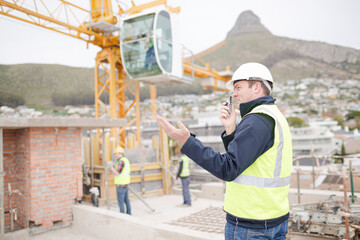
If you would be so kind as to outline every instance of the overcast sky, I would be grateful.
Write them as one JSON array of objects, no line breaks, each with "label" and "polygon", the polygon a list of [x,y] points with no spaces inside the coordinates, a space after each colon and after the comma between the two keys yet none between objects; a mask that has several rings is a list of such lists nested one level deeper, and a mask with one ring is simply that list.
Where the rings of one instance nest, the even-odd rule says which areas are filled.
[{"label": "overcast sky", "polygon": [[[168,0],[168,6],[181,6],[180,21],[181,42],[195,54],[210,47],[225,39],[226,35],[234,25],[240,13],[247,10],[251,10],[258,16],[265,27],[275,35],[298,39],[313,41],[319,41],[353,48],[360,49],[360,0],[240,0]],[[37,63],[60,64],[77,67],[93,67],[95,63],[95,57],[100,48],[91,45],[87,50],[85,42],[48,30],[28,24],[0,15],[0,64]],[[84,5],[88,5],[89,0],[76,0]],[[149,1],[139,0],[133,0],[137,5]],[[122,3],[126,3],[130,7],[130,0],[117,0]]]}]

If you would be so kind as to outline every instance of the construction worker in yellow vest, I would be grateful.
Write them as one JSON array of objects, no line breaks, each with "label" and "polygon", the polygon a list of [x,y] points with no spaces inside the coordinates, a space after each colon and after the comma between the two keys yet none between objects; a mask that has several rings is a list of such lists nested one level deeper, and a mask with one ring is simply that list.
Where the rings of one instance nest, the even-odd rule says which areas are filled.
[{"label": "construction worker in yellow vest", "polygon": [[180,206],[191,206],[191,197],[189,189],[190,180],[190,176],[189,159],[186,155],[181,155],[179,163],[178,171],[176,179],[177,179],[180,177],[182,185],[183,200],[183,204]]},{"label": "construction worker in yellow vest", "polygon": [[116,185],[117,197],[119,208],[121,213],[125,213],[124,204],[126,205],[126,213],[130,215],[131,215],[131,208],[128,193],[128,186],[130,183],[130,163],[128,159],[124,156],[124,150],[121,146],[116,147],[116,148],[114,152],[116,160],[116,164],[115,167],[111,166],[111,170],[114,175],[114,184]]},{"label": "construction worker in yellow vest", "polygon": [[[275,99],[270,95],[273,88],[273,78],[268,68],[262,64],[251,62],[241,65],[234,73],[231,80],[226,83],[226,87],[233,92],[232,98],[236,100],[236,104],[228,105],[224,102],[220,110],[220,118],[225,130],[221,136],[226,152],[224,153],[217,152],[205,145],[191,133],[180,120],[177,124],[179,128],[175,128],[164,117],[156,116],[159,124],[169,136],[183,145],[180,151],[216,177],[226,182],[226,189],[224,207],[226,213],[225,240],[262,239],[268,239],[285,240],[288,230],[289,207],[288,194],[293,162],[291,133],[286,119],[275,104]],[[241,118],[238,124],[236,120],[240,112]]]}]

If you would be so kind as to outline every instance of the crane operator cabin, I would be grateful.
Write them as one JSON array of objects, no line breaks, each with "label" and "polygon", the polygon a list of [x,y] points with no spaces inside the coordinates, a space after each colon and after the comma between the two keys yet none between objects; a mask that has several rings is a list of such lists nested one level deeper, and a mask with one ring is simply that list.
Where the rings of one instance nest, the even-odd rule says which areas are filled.
[{"label": "crane operator cabin", "polygon": [[179,82],[189,82],[189,80],[183,77],[182,55],[182,51],[178,35],[174,29],[176,25],[174,18],[167,10],[158,10],[152,12],[136,14],[129,16],[122,21],[120,33],[120,40],[121,56],[125,71],[130,78],[151,83],[170,83],[174,81]]}]

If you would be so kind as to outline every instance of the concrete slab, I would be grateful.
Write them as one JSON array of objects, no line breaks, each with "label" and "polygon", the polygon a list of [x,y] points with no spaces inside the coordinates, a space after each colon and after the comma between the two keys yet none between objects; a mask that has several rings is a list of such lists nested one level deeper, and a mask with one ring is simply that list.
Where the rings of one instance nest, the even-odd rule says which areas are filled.
[{"label": "concrete slab", "polygon": [[73,229],[72,226],[68,226],[60,229],[53,230],[39,234],[35,235],[29,235],[29,230],[27,229],[5,234],[4,239],[7,240],[61,240],[99,240],[93,236],[89,236],[86,232],[80,232]]},{"label": "concrete slab", "polygon": [[[93,207],[86,203],[84,206],[77,206],[78,210],[74,210],[74,221],[72,225],[66,228],[46,232],[31,236],[29,236],[29,230],[22,230],[17,232],[5,234],[5,240],[13,240],[17,239],[32,240],[64,240],[77,240],[82,239],[91,240],[100,239],[104,240],[109,239],[119,235],[119,231],[125,232],[126,231],[130,234],[127,239],[154,239],[158,240],[163,239],[202,240],[223,239],[223,234],[220,229],[218,232],[204,231],[194,228],[195,225],[199,223],[199,219],[194,218],[190,225],[184,225],[183,219],[199,212],[203,212],[201,216],[214,210],[219,213],[224,215],[219,218],[225,221],[225,214],[222,210],[222,201],[200,198],[194,199],[191,207],[181,207],[182,200],[182,195],[164,195],[166,196],[147,198],[146,201],[156,212],[151,212],[149,208],[139,200],[131,200],[132,216],[120,213],[117,204],[111,204],[109,210],[106,205],[99,208]],[[223,228],[224,223],[219,221],[217,229]],[[134,234],[142,234],[140,238],[129,237]],[[86,214],[81,211],[87,211]]]},{"label": "concrete slab", "polygon": [[7,129],[11,129],[33,127],[74,127],[86,129],[89,128],[99,128],[118,127],[125,126],[127,122],[125,118],[113,119],[77,118],[53,117],[55,118],[0,118],[0,128]]},{"label": "concrete slab", "polygon": [[[334,195],[337,199],[342,198],[343,200],[344,196],[344,192],[342,191],[330,191],[326,190],[308,189],[301,189],[300,194],[300,202],[301,204],[310,203],[316,203],[321,201],[328,200],[331,195]],[[289,191],[288,197],[291,205],[298,204],[298,190],[294,188],[290,188]],[[359,199],[360,195],[359,193],[355,193],[356,198]],[[348,191],[347,196],[352,195]]]},{"label": "concrete slab", "polygon": [[[28,236],[28,230],[22,230],[17,232],[4,234],[6,240],[22,239],[27,240],[80,240],[91,240],[100,239],[105,240],[104,235],[114,237],[120,231],[131,233],[141,233],[142,239],[156,240],[161,239],[178,239],[187,240],[194,239],[198,240],[203,239],[224,239],[223,230],[225,223],[225,214],[222,210],[223,202],[215,199],[208,199],[199,197],[193,200],[191,207],[179,207],[183,201],[182,195],[169,195],[147,198],[145,199],[147,203],[156,212],[151,212],[149,208],[139,200],[131,200],[132,212],[132,216],[120,213],[117,204],[110,205],[110,209],[105,206],[96,208],[84,203],[83,206],[77,206],[77,210],[74,210],[74,221],[72,225],[66,228],[51,231],[32,236]],[[333,194],[341,197],[342,192],[338,192],[313,190],[302,190],[302,193],[308,197],[302,199],[302,204],[306,201],[315,202],[328,197]],[[289,194],[290,204],[297,204],[296,189],[291,189]],[[289,235],[287,239],[314,239],[314,236],[307,236]],[[130,239],[141,239],[131,237],[128,235]],[[87,226],[91,226],[90,230]]]},{"label": "concrete slab", "polygon": [[197,196],[204,198],[217,200],[222,201],[224,201],[225,187],[225,183],[221,182],[214,182],[210,183],[206,183],[201,185],[201,193]]}]

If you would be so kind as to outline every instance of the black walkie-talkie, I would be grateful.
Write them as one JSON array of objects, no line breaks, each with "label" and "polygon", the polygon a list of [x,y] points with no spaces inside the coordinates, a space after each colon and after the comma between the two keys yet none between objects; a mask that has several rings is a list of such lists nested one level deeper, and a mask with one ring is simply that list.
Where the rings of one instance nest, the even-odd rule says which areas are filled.
[{"label": "black walkie-talkie", "polygon": [[230,95],[229,100],[226,101],[226,107],[227,105],[229,109],[228,112],[230,114],[231,114],[232,104],[232,95],[231,97]]}]

